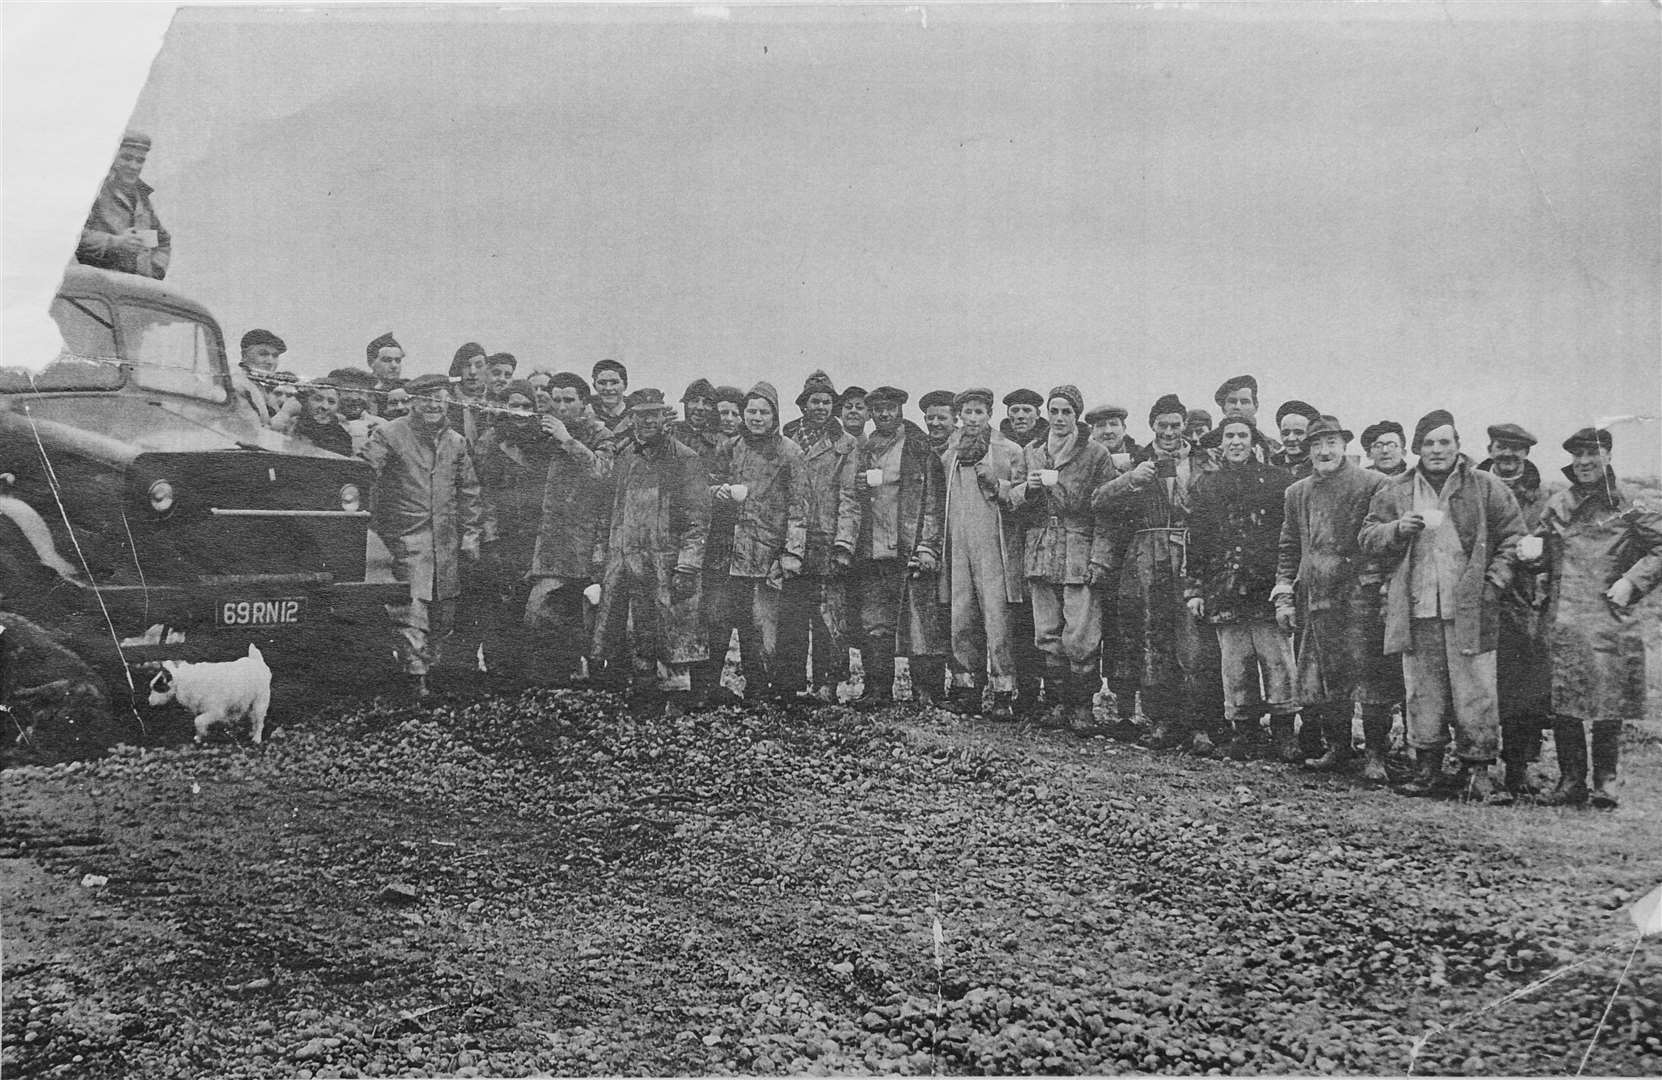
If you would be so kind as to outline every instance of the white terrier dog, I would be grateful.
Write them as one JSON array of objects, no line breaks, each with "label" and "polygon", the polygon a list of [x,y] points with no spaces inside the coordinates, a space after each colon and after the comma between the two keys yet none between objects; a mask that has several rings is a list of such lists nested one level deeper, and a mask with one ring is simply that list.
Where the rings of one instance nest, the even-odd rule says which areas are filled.
[{"label": "white terrier dog", "polygon": [[150,683],[149,704],[154,707],[176,702],[195,713],[196,741],[202,741],[213,724],[244,720],[250,723],[252,743],[262,742],[264,722],[270,699],[271,672],[257,647],[250,643],[247,656],[236,661],[217,663],[193,663],[167,660]]}]

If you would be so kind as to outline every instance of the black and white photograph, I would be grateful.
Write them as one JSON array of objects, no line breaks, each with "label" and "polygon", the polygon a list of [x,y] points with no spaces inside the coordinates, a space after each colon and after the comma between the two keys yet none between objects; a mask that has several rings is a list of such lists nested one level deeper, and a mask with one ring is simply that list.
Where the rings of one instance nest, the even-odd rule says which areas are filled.
[{"label": "black and white photograph", "polygon": [[1662,13],[1655,0],[1184,3],[4,4],[4,341],[0,351],[0,1073],[36,1078],[1008,1075],[1658,1076],[1662,1067]]}]

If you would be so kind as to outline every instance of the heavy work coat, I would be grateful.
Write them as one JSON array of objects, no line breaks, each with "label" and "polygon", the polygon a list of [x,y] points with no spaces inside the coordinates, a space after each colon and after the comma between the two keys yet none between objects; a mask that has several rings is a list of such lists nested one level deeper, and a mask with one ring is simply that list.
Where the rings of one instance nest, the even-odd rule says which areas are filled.
[{"label": "heavy work coat", "polygon": [[[1452,628],[1453,644],[1466,656],[1496,649],[1499,630],[1499,594],[1511,584],[1517,540],[1524,534],[1523,520],[1516,501],[1501,481],[1476,469],[1465,455],[1461,455],[1447,478],[1442,495],[1467,560],[1456,585],[1456,610]],[[1386,479],[1372,499],[1358,539],[1365,554],[1379,560],[1381,571],[1389,576],[1386,599],[1385,652],[1390,655],[1411,652],[1412,589],[1410,581],[1414,544],[1396,528],[1398,520],[1414,509],[1416,468],[1398,477]]]},{"label": "heavy work coat", "polygon": [[1377,573],[1370,559],[1363,554],[1359,534],[1374,495],[1390,481],[1382,475],[1345,460],[1332,475],[1315,474],[1292,483],[1286,488],[1283,523],[1278,546],[1277,585],[1293,588],[1301,625],[1308,625],[1307,613],[1326,610],[1350,611],[1359,599],[1358,592],[1365,578],[1377,583]]},{"label": "heavy work coat", "polygon": [[731,576],[754,578],[779,577],[781,556],[788,553],[802,559],[807,551],[808,476],[802,449],[776,431],[759,439],[742,434],[724,445],[720,471],[723,483],[747,485],[747,498],[737,506],[727,570]]},{"label": "heavy work coat", "polygon": [[807,496],[806,515],[807,539],[803,567],[804,575],[823,576],[831,574],[833,549],[840,548],[852,554],[857,541],[861,520],[861,506],[856,488],[857,441],[833,419],[834,438],[817,438],[804,446],[799,423],[796,441],[803,454]]},{"label": "heavy work coat", "polygon": [[[1025,602],[1025,531],[1016,513],[1010,511],[1012,488],[1026,483],[1023,449],[995,432],[990,439],[987,453],[975,467],[979,495],[1000,510],[999,554],[1004,568],[1004,596],[1007,603]],[[949,530],[943,529],[942,572],[938,597],[941,603],[950,603],[953,592],[969,590],[968,582],[961,588],[946,571],[951,567],[953,538]],[[944,476],[949,478],[957,467],[958,437],[954,434],[943,456]],[[944,482],[943,521],[950,519],[953,485]]]},{"label": "heavy work coat", "polygon": [[614,440],[607,428],[582,416],[566,425],[573,441],[554,447],[543,482],[539,523],[532,552],[531,576],[542,578],[557,578],[575,582],[597,580],[604,566],[596,558],[608,528],[609,486],[613,468]]},{"label": "heavy work coat", "polygon": [[[600,605],[596,613],[594,655],[614,657],[623,646],[624,619],[612,613],[616,604],[629,604],[630,563],[642,567],[652,586],[659,638],[653,649],[641,648],[638,653],[655,652],[663,662],[675,664],[703,660],[709,655],[702,620],[702,573],[711,502],[706,472],[696,453],[667,436],[657,446],[643,446],[630,435],[614,453],[611,512],[602,535],[603,550]],[[656,513],[651,516],[649,535],[644,545],[632,546],[622,532],[625,509],[631,499],[655,501]],[[691,572],[680,599],[675,596],[671,586],[678,570]]]},{"label": "heavy work coat", "polygon": [[1113,545],[1108,524],[1092,501],[1096,491],[1115,477],[1110,453],[1101,445],[1077,434],[1061,456],[1053,458],[1046,439],[1036,440],[1023,450],[1023,472],[1054,469],[1059,473],[1057,486],[1035,488],[1023,482],[1005,487],[1004,496],[1009,509],[1020,516],[1026,529],[1023,575],[1027,578],[1051,584],[1085,584],[1089,564],[1110,568]]},{"label": "heavy work coat", "polygon": [[[1551,691],[1551,660],[1541,626],[1541,614],[1546,602],[1545,573],[1518,566],[1508,587],[1500,595],[1500,620],[1497,653],[1497,677],[1503,715],[1509,714],[1514,703],[1539,715],[1546,713]],[[1538,468],[1526,458],[1521,476],[1506,484],[1520,507],[1526,534],[1536,531],[1552,491],[1544,489]],[[1492,472],[1492,462],[1486,460],[1476,467],[1483,472]]]},{"label": "heavy work coat", "polygon": [[1275,609],[1269,595],[1275,586],[1279,539],[1285,511],[1285,491],[1294,478],[1284,470],[1250,458],[1239,466],[1225,463],[1217,471],[1204,473],[1193,487],[1189,519],[1188,584],[1185,597],[1204,599],[1206,621],[1215,625],[1274,619]]},{"label": "heavy work coat", "polygon": [[359,455],[373,467],[377,476],[372,495],[372,527],[391,553],[395,579],[409,582],[413,599],[427,601],[457,598],[461,588],[460,557],[464,550],[477,554],[482,537],[484,514],[481,487],[463,437],[445,427],[430,435],[419,431],[409,417],[401,417],[378,426]]},{"label": "heavy work coat", "polygon": [[[132,192],[125,192],[111,175],[103,183],[86,220],[76,252],[76,259],[83,264],[160,279],[164,279],[171,259],[171,237],[160,222],[150,197],[154,189],[140,179]],[[155,230],[158,235],[158,247],[131,254],[121,254],[111,250],[109,241],[130,229]]]},{"label": "heavy work coat", "polygon": [[[944,475],[939,458],[929,446],[926,435],[912,423],[906,421],[903,431],[897,538],[897,557],[904,562],[920,551],[927,551],[939,560],[941,555],[944,514]],[[857,486],[861,511],[859,531],[855,549],[855,559],[870,560],[872,550],[871,489],[862,483]],[[879,467],[869,438],[859,440],[857,474]]]},{"label": "heavy work coat", "polygon": [[540,523],[545,484],[553,445],[551,441],[533,438],[525,441],[505,440],[506,428],[496,427],[483,436],[474,451],[475,465],[482,489],[485,506],[482,542],[495,543],[503,568],[518,578],[529,570]]},{"label": "heavy work coat", "polygon": [[1662,511],[1637,505],[1610,472],[1603,484],[1577,485],[1567,468],[1573,486],[1552,494],[1535,531],[1544,538],[1548,596],[1543,632],[1551,654],[1552,708],[1560,715],[1594,721],[1638,720],[1644,716],[1646,699],[1644,616],[1635,615],[1635,606],[1614,614],[1602,594],[1621,576],[1633,582],[1636,605],[1662,581]]},{"label": "heavy work coat", "polygon": [[[1193,486],[1209,468],[1208,459],[1185,442],[1177,455],[1176,474],[1140,488],[1133,485],[1128,471],[1112,478],[1095,492],[1092,505],[1107,515],[1110,533],[1106,566],[1117,573],[1114,597],[1116,612],[1107,629],[1114,678],[1137,679],[1148,687],[1176,687],[1186,679],[1179,653],[1182,628],[1177,620],[1190,618],[1184,606],[1190,503]],[[1133,466],[1162,457],[1152,443],[1134,455]]]}]

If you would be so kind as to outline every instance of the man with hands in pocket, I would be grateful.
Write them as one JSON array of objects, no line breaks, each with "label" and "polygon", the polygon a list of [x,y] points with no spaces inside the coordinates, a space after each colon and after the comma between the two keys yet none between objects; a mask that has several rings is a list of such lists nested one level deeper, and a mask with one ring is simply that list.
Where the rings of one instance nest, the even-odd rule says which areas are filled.
[{"label": "man with hands in pocket", "polygon": [[1411,447],[1420,458],[1416,468],[1384,482],[1372,499],[1358,539],[1365,554],[1379,560],[1389,577],[1386,598],[1385,650],[1403,656],[1408,741],[1416,756],[1415,774],[1399,789],[1402,794],[1423,795],[1433,790],[1451,728],[1466,800],[1509,803],[1513,796],[1489,775],[1499,751],[1499,719],[1496,672],[1501,596],[1515,572],[1515,549],[1525,530],[1517,501],[1502,481],[1478,469],[1463,452],[1452,415],[1435,409],[1417,423]]}]

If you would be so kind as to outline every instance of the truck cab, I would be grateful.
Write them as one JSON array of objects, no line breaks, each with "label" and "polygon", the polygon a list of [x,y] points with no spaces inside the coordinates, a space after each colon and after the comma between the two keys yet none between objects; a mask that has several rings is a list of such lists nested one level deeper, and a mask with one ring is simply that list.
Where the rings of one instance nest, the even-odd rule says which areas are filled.
[{"label": "truck cab", "polygon": [[0,543],[9,569],[0,585],[0,605],[49,625],[71,616],[104,624],[127,665],[147,666],[163,658],[222,659],[242,655],[250,642],[281,645],[343,621],[366,630],[385,621],[380,606],[406,597],[407,588],[370,569],[367,499],[373,480],[369,466],[266,429],[257,391],[228,363],[222,331],[207,309],[151,279],[72,264],[51,307],[63,346],[44,366],[0,366]]}]

